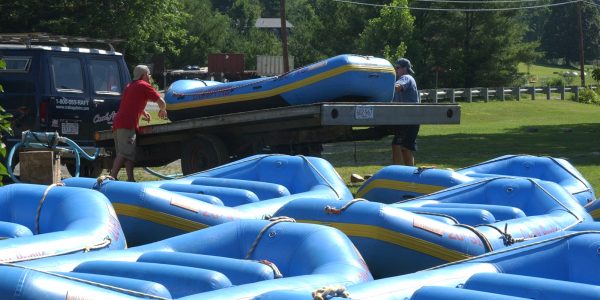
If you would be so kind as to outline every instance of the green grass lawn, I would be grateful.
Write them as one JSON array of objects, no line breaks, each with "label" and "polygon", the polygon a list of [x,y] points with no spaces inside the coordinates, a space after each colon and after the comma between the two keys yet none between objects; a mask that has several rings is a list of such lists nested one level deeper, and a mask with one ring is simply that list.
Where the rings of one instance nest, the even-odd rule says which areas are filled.
[{"label": "green grass lawn", "polygon": [[[521,62],[518,66],[518,72],[520,73],[533,75],[537,81],[536,84],[537,85],[543,84],[544,81],[553,78],[557,78],[562,77],[562,74],[567,71],[575,71],[579,73],[579,66],[573,67],[564,66],[558,65],[544,65],[534,64],[528,65]],[[584,67],[586,75],[586,85],[597,84],[597,82],[592,78],[591,73],[595,66],[591,65],[585,65]],[[578,76],[572,80],[572,85],[580,85],[580,77]]]},{"label": "green grass lawn", "polygon": [[[595,188],[600,188],[600,117],[600,106],[587,105],[568,101],[551,100],[521,101],[461,103],[461,125],[422,125],[418,140],[419,150],[416,154],[417,166],[436,166],[440,168],[457,168],[464,167],[507,154],[527,154],[565,158],[574,165]],[[391,162],[391,137],[378,141],[352,142],[326,145],[324,158],[329,160],[348,184],[351,172],[363,175],[374,173]]]}]

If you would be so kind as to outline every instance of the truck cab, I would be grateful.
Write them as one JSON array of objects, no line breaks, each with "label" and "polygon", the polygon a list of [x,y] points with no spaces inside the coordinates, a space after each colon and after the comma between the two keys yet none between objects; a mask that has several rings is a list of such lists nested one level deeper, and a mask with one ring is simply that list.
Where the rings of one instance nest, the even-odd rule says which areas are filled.
[{"label": "truck cab", "polygon": [[[27,130],[45,132],[55,132],[74,141],[85,149],[94,149],[94,132],[111,128],[113,119],[118,109],[122,93],[130,78],[129,72],[121,53],[109,50],[65,47],[61,46],[5,44],[0,43],[0,58],[6,62],[6,69],[0,69],[0,83],[5,91],[0,94],[0,105],[13,115],[12,122],[13,136],[6,137],[6,143],[9,149],[20,140],[22,132]],[[81,170],[82,176],[98,176],[103,168],[96,162],[82,161]],[[74,160],[64,156],[63,160],[70,170],[74,169]]]}]

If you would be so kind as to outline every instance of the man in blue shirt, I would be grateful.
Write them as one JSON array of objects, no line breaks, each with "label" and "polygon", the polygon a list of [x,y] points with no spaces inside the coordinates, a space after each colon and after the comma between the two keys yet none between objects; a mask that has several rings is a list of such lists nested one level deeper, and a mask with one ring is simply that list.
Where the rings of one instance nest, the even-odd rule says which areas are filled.
[{"label": "man in blue shirt", "polygon": [[[417,137],[420,127],[419,125],[401,125],[396,128],[394,137],[392,141],[392,158],[393,164],[402,165],[414,166],[414,151],[417,151],[416,137]],[[405,58],[399,58],[395,64],[396,74],[397,80],[395,84],[395,92],[393,102],[397,102],[420,103],[420,97],[415,80],[412,75],[414,74],[410,61]]]}]

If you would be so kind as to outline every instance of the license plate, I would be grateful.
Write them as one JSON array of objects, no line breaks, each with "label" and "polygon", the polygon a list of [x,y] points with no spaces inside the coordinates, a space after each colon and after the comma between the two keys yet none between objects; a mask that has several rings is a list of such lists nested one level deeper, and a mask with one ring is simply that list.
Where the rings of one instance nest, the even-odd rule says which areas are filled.
[{"label": "license plate", "polygon": [[79,123],[63,123],[62,122],[61,127],[62,134],[77,135],[79,134]]},{"label": "license plate", "polygon": [[372,106],[357,106],[355,110],[355,119],[363,119],[361,120],[368,119],[373,119],[374,117],[374,107]]}]

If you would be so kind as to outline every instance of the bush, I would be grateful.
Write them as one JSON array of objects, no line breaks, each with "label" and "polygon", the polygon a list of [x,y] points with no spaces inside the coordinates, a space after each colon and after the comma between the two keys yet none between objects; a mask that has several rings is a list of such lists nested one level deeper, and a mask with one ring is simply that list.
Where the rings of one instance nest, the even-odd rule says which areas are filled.
[{"label": "bush", "polygon": [[543,80],[542,82],[542,86],[553,86],[551,87],[565,86],[566,84],[566,80],[560,77],[554,77],[552,78],[548,78]]},{"label": "bush", "polygon": [[594,68],[592,71],[592,77],[596,82],[600,82],[600,68]]},{"label": "bush", "polygon": [[600,96],[590,88],[584,88],[579,91],[579,99],[573,99],[573,100],[581,103],[592,104],[600,104]]},{"label": "bush", "polygon": [[[3,162],[6,154],[6,146],[3,141],[3,135],[9,133],[7,134],[12,134],[12,131],[10,121],[11,115],[9,114],[0,106],[0,158]],[[2,178],[8,175],[7,170],[3,163],[0,163],[0,187],[2,184]],[[0,69],[5,68],[5,62],[0,58]],[[4,91],[0,84],[0,93]]]}]

